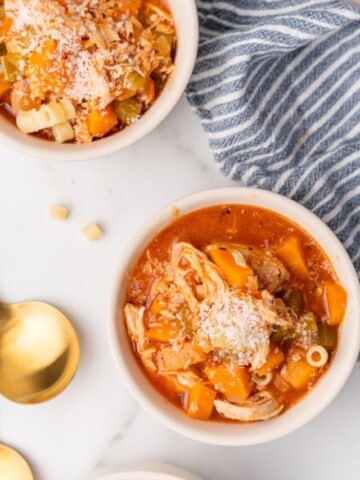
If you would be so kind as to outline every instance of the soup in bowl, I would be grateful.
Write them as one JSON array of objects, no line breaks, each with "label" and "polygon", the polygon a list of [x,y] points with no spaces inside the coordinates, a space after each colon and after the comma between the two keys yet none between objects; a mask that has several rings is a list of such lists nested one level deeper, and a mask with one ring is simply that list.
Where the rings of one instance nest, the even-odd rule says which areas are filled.
[{"label": "soup in bowl", "polygon": [[236,188],[204,192],[176,202],[177,216],[171,219],[171,207],[165,209],[142,230],[127,254],[120,272],[120,291],[117,287],[110,327],[112,349],[125,379],[138,400],[168,425],[190,437],[213,443],[237,445],[262,442],[286,434],[304,424],[323,409],[339,390],[349,374],[359,350],[359,290],[357,278],[351,263],[339,241],[319,219],[295,202],[265,191]]},{"label": "soup in bowl", "polygon": [[159,123],[173,107],[183,92],[192,70],[196,56],[198,32],[196,10],[193,0],[183,3],[159,0],[122,0],[118,2],[98,1],[57,0],[50,2],[35,0],[0,0],[0,121],[2,135],[6,143],[25,149],[30,153],[53,158],[70,155],[75,159],[99,156],[122,148],[141,138]]}]

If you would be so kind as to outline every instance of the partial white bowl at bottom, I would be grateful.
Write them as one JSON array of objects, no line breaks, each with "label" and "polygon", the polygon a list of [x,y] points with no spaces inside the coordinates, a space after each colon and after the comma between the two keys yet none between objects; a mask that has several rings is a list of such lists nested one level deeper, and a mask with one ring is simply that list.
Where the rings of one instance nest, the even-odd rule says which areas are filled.
[{"label": "partial white bowl at bottom", "polygon": [[125,465],[117,469],[108,470],[97,474],[86,480],[201,480],[201,478],[189,472],[174,466],[170,465],[151,462],[140,462],[135,464]]}]

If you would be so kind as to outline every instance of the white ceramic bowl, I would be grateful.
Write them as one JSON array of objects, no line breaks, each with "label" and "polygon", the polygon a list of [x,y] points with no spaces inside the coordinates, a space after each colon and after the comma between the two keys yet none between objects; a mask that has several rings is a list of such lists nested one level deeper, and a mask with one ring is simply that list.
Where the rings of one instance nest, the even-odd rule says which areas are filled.
[{"label": "white ceramic bowl", "polygon": [[[342,245],[329,228],[312,213],[297,203],[282,196],[263,190],[236,187],[205,191],[186,197],[163,209],[141,228],[128,247],[122,254],[122,261],[113,295],[109,326],[109,339],[114,359],[124,380],[139,403],[163,423],[177,432],[197,440],[213,444],[226,445],[248,445],[269,441],[285,435],[301,427],[325,409],[338,393],[347,379],[356,361],[360,346],[360,291],[358,279],[352,263]],[[123,305],[125,289],[128,278],[139,255],[151,239],[161,230],[173,221],[174,206],[180,210],[181,215],[197,209],[214,205],[230,203],[253,205],[270,209],[294,221],[311,234],[327,254],[348,294],[348,302],[345,319],[342,325],[338,349],[327,374],[323,376],[310,393],[297,404],[280,416],[266,421],[241,425],[233,423],[205,422],[189,418],[181,410],[170,403],[154,389],[141,370],[134,358],[128,339],[122,312],[118,305]]]},{"label": "white ceramic bowl", "polygon": [[0,145],[6,145],[33,156],[55,160],[84,160],[103,156],[123,149],[133,144],[145,136],[161,123],[174,107],[183,93],[190,78],[196,58],[198,43],[198,20],[195,0],[166,0],[174,18],[177,32],[177,48],[175,62],[175,68],[161,94],[155,102],[139,121],[121,131],[103,139],[100,139],[89,144],[59,144],[40,139],[33,136],[23,134],[7,119],[0,115]]},{"label": "white ceramic bowl", "polygon": [[125,465],[117,469],[106,470],[106,471],[96,473],[86,480],[202,480],[197,476],[189,472],[172,465],[164,464],[149,461],[145,461],[134,464]]}]

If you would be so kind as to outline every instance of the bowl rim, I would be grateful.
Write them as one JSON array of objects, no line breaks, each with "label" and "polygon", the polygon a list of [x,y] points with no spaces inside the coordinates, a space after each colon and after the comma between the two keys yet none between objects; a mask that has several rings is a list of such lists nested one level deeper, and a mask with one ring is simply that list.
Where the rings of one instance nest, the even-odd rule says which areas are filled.
[{"label": "bowl rim", "polygon": [[172,111],[182,96],[190,79],[196,61],[199,39],[199,23],[196,4],[196,0],[187,0],[178,4],[174,0],[170,0],[176,3],[176,9],[183,9],[186,17],[186,33],[183,27],[177,31],[178,44],[175,59],[175,68],[164,88],[154,103],[136,123],[107,137],[85,144],[74,144],[70,143],[60,144],[21,133],[13,124],[0,113],[0,143],[8,147],[37,158],[62,161],[72,161],[89,160],[103,157],[122,150],[136,143],[153,131]]},{"label": "bowl rim", "polygon": [[[135,233],[125,247],[111,292],[107,328],[108,339],[112,356],[122,378],[130,392],[141,406],[164,425],[189,438],[212,445],[241,446],[264,443],[287,435],[305,425],[327,408],[340,391],[350,375],[357,360],[360,348],[360,286],[355,269],[342,243],[324,222],[308,209],[290,198],[262,189],[243,187],[225,187],[205,190],[183,197],[167,205],[152,216]],[[126,285],[126,278],[136,262],[139,255],[151,239],[173,221],[173,208],[179,209],[182,215],[210,206],[230,203],[254,205],[279,213],[298,225],[299,221],[281,212],[284,205],[297,212],[295,216],[305,218],[314,225],[339,251],[339,257],[344,264],[348,274],[348,293],[353,292],[355,312],[346,313],[347,326],[353,316],[356,320],[352,321],[354,330],[351,335],[352,348],[344,353],[345,358],[340,365],[341,376],[336,378],[335,382],[318,403],[308,401],[321,384],[323,379],[327,378],[332,369],[317,382],[316,386],[301,399],[299,403],[293,406],[281,416],[264,422],[256,422],[256,424],[273,424],[280,418],[290,418],[289,413],[297,409],[299,405],[305,405],[309,408],[304,408],[283,425],[273,430],[269,428],[246,437],[241,431],[221,434],[219,429],[208,431],[199,425],[209,425],[215,422],[206,422],[190,419],[174,405],[167,407],[163,397],[151,384],[144,374],[142,380],[137,382],[131,372],[125,354],[120,348],[119,335],[117,324],[118,300],[122,289],[121,284]],[[318,240],[317,236],[300,226],[312,236],[320,245],[333,264],[333,260],[328,253],[328,249]],[[155,402],[145,394],[144,389],[156,391],[158,398]],[[248,197],[249,201],[237,201],[238,196]],[[253,424],[241,424],[242,430]],[[226,425],[238,426],[234,423]],[[175,412],[180,411],[181,416]]]}]

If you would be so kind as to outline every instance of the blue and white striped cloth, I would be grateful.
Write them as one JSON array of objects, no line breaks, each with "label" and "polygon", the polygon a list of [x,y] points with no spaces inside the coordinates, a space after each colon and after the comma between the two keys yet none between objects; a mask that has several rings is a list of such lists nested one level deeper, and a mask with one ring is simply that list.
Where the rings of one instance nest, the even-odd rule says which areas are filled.
[{"label": "blue and white striped cloth", "polygon": [[309,208],[326,222],[344,243],[360,276],[360,11],[336,1],[322,0],[198,0],[201,31],[199,54],[195,70],[187,91],[188,100],[200,117],[216,161],[223,173],[248,185],[272,190],[293,198]]}]

